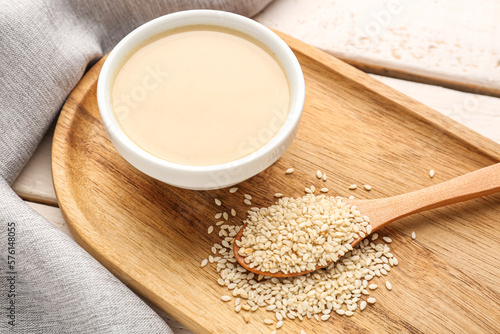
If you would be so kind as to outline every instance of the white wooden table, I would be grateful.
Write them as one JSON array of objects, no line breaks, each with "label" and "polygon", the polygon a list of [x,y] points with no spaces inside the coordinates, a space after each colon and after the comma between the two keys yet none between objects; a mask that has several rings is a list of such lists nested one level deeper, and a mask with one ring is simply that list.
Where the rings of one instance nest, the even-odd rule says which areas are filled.
[{"label": "white wooden table", "polygon": [[[276,0],[257,16],[256,20],[270,27],[289,34],[373,73],[382,74],[413,80],[409,81],[378,75],[373,75],[380,81],[432,107],[443,114],[493,140],[500,144],[500,61],[500,2],[493,0],[470,1],[466,0],[423,0],[416,2],[396,0],[352,0],[348,1],[334,0]],[[13,185],[15,191],[30,205],[66,234],[71,235],[58,208],[51,177],[50,156],[53,127],[45,137],[34,155]],[[176,334],[191,332],[159,310],[160,315],[169,323]],[[466,92],[440,87],[440,85],[467,91]]]}]

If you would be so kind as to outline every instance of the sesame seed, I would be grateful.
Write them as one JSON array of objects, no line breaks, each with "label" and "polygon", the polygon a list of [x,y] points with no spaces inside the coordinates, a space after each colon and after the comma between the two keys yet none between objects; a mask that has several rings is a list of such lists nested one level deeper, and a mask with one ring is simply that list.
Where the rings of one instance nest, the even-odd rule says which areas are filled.
[{"label": "sesame seed", "polygon": [[292,174],[294,171],[294,169],[292,168],[290,168],[286,170],[285,174]]},{"label": "sesame seed", "polygon": [[392,242],[392,239],[390,237],[384,236],[383,239],[385,242],[390,243]]},{"label": "sesame seed", "polygon": [[386,287],[388,290],[392,290],[392,284],[388,281],[386,281]]},{"label": "sesame seed", "polygon": [[[276,329],[278,329],[282,327],[283,325],[284,324],[282,320],[281,320],[279,321],[278,321],[276,325]],[[278,314],[280,313],[275,313]]]},{"label": "sesame seed", "polygon": [[215,203],[217,206],[221,206],[222,203],[221,200],[220,201],[217,197],[215,200]]},{"label": "sesame seed", "polygon": [[349,187],[350,190],[355,190],[357,187],[357,185],[355,184],[351,184]]},{"label": "sesame seed", "polygon": [[325,183],[327,181],[327,177],[326,173],[323,173],[322,179]]},{"label": "sesame seed", "polygon": [[251,201],[248,199],[246,199],[245,198],[244,203],[248,205],[252,205]]},{"label": "sesame seed", "polygon": [[429,172],[429,175],[432,179],[434,177],[435,173],[435,171],[431,169]]},{"label": "sesame seed", "polygon": [[273,195],[277,198],[280,198],[284,195],[281,193],[276,193]]},{"label": "sesame seed", "polygon": [[249,200],[253,199],[252,198],[252,196],[248,194],[244,194],[244,197]]},{"label": "sesame seed", "polygon": [[330,190],[328,188],[324,187],[323,189],[322,187],[320,191],[324,193],[328,192]]},{"label": "sesame seed", "polygon": [[250,322],[250,315],[249,314],[245,314],[244,317],[245,322],[248,323]]},{"label": "sesame seed", "polygon": [[224,296],[221,296],[221,300],[227,302],[231,300],[232,299],[231,296],[226,295],[222,295]]},{"label": "sesame seed", "polygon": [[215,219],[220,219],[222,217],[222,213],[218,213],[215,215]]},{"label": "sesame seed", "polygon": [[319,179],[321,179],[323,174],[322,173],[322,172],[318,170],[317,172],[316,170],[316,177]]},{"label": "sesame seed", "polygon": [[412,232],[412,236],[411,234],[412,239],[416,239],[416,232]]},{"label": "sesame seed", "polygon": [[274,323],[271,319],[266,318],[262,321],[266,324],[269,325],[275,324]]},{"label": "sesame seed", "polygon": [[231,193],[233,193],[237,192],[238,188],[239,187],[233,187],[229,189],[230,194]]},{"label": "sesame seed", "polygon": [[301,330],[300,334],[305,334],[307,333],[303,330]]},{"label": "sesame seed", "polygon": [[368,235],[372,233],[372,227],[373,226],[370,225],[366,226],[366,234],[368,234]]},{"label": "sesame seed", "polygon": [[223,214],[223,218],[226,220],[230,219],[229,218],[228,214],[226,213],[228,212],[224,212]]},{"label": "sesame seed", "polygon": [[364,187],[365,190],[369,191],[373,188],[369,185],[365,184]]},{"label": "sesame seed", "polygon": [[213,232],[214,228],[213,226],[209,226],[208,228],[208,232],[207,230],[208,234],[211,234]]},{"label": "sesame seed", "polygon": [[374,233],[372,236],[372,241],[373,241],[377,240],[379,235],[377,234],[379,233]]},{"label": "sesame seed", "polygon": [[322,315],[321,318],[322,321],[326,321],[330,318],[330,314],[324,314],[326,315]]},{"label": "sesame seed", "polygon": [[367,287],[369,287],[369,289],[373,290],[377,289],[378,285],[376,284],[371,284]]},{"label": "sesame seed", "polygon": [[349,199],[354,199],[355,198],[352,194],[350,197],[349,195]]},{"label": "sesame seed", "polygon": [[360,310],[362,311],[366,308],[367,304],[367,303],[366,301],[362,301],[360,304]]},{"label": "sesame seed", "polygon": [[231,209],[231,214],[232,216],[236,216],[236,210],[235,209]]},{"label": "sesame seed", "polygon": [[367,303],[372,304],[373,304],[377,301],[376,300],[374,297],[370,297],[367,299]]},{"label": "sesame seed", "polygon": [[208,261],[209,260],[206,259],[202,260],[201,265],[201,267],[203,267],[207,265]]}]

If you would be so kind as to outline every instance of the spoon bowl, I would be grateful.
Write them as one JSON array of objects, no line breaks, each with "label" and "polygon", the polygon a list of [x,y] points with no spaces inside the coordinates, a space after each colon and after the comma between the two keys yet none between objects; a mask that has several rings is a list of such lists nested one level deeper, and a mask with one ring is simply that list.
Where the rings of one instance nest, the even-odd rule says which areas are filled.
[{"label": "spoon bowl", "polygon": [[[392,222],[409,215],[487,195],[500,191],[500,163],[499,163],[480,169],[433,186],[405,194],[385,198],[370,200],[355,200],[343,199],[345,203],[350,205],[363,214],[369,217],[372,228],[372,233]],[[239,231],[235,237],[233,244],[234,255],[240,265],[246,269],[257,274],[272,277],[292,277],[306,274],[322,268],[319,264],[315,269],[291,273],[284,273],[280,271],[276,273],[272,273],[251,268],[245,261],[245,257],[239,254],[239,247],[235,241],[240,240],[247,225],[247,222]],[[353,247],[359,243],[363,238],[359,237],[351,243]]]}]

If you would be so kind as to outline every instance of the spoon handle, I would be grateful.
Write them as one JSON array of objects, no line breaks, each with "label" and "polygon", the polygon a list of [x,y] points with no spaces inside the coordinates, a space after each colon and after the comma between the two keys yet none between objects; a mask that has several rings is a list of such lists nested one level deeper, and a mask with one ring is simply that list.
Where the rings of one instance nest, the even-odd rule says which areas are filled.
[{"label": "spoon handle", "polygon": [[393,221],[411,214],[433,209],[439,207],[460,202],[494,193],[500,191],[500,163],[495,164],[432,186],[405,194],[373,201],[373,209],[377,208],[377,214],[372,224],[377,229]]}]

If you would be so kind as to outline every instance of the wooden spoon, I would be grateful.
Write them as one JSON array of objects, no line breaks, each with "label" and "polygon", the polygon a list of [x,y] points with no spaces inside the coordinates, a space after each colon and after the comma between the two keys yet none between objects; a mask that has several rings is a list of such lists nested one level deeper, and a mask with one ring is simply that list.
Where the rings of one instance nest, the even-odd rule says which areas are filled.
[{"label": "wooden spoon", "polygon": [[[396,220],[409,215],[443,206],[460,202],[494,193],[500,191],[500,162],[493,165],[423,189],[400,195],[386,198],[371,200],[351,200],[345,199],[345,202],[352,206],[356,206],[358,211],[369,217],[373,232]],[[295,273],[290,273],[286,274],[282,272],[273,273],[261,271],[254,268],[250,268],[245,261],[245,257],[238,253],[240,248],[234,241],[233,246],[235,257],[241,266],[254,273],[270,277],[291,277],[306,274],[322,267],[317,265],[316,269]],[[235,241],[241,239],[247,223],[240,230],[235,237]],[[351,243],[352,247],[357,244],[364,238],[358,238]]]}]

